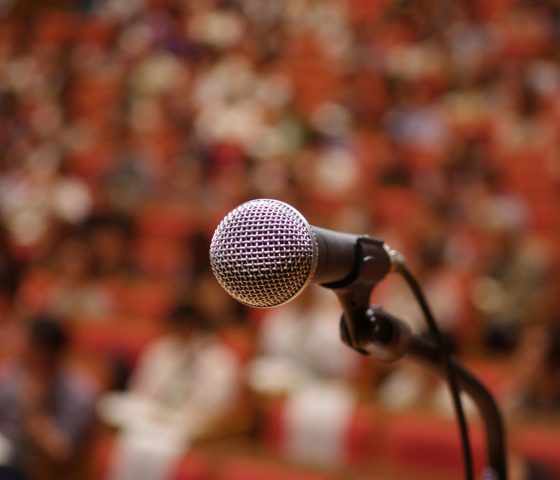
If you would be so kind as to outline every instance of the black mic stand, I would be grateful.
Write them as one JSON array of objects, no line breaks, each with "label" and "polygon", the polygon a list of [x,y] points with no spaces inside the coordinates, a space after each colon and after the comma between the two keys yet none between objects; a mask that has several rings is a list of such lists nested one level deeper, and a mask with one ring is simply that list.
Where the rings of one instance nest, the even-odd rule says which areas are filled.
[{"label": "black mic stand", "polygon": [[[406,268],[403,256],[386,246],[383,241],[366,236],[361,236],[356,245],[357,257],[362,259],[350,276],[340,281],[321,285],[334,290],[342,306],[341,335],[343,341],[352,348],[363,354],[372,354],[384,361],[392,361],[407,355],[414,361],[423,365],[448,381],[461,431],[466,479],[473,479],[472,462],[466,422],[459,395],[459,389],[463,389],[477,404],[486,428],[488,456],[488,467],[484,474],[484,480],[507,480],[504,429],[500,412],[495,401],[490,393],[478,379],[473,375],[454,357],[449,354],[418,283]],[[388,272],[398,272],[403,276],[412,290],[425,316],[433,338],[437,344],[412,333],[406,324],[385,312],[379,307],[370,307],[370,298],[374,287],[385,277]]]},{"label": "black mic stand", "polygon": [[[433,342],[412,333],[405,323],[389,314],[376,305],[365,309],[359,306],[365,299],[368,305],[371,288],[362,288],[358,285],[356,289],[352,287],[336,291],[344,310],[341,322],[341,337],[344,342],[361,353],[370,354],[383,361],[394,361],[406,355],[413,361],[426,367],[442,378],[446,378],[445,370],[442,364],[439,350]],[[487,443],[488,466],[484,474],[484,480],[507,480],[504,427],[499,409],[493,397],[481,382],[456,358],[452,356],[450,360],[456,374],[459,385],[475,402],[483,419],[486,431]]]}]

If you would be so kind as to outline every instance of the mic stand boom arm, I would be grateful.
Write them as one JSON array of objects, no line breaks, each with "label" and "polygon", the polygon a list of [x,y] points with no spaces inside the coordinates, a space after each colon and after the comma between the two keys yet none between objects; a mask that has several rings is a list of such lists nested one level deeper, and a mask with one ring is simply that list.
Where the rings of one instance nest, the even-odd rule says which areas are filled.
[{"label": "mic stand boom arm", "polygon": [[[394,361],[406,355],[413,361],[426,367],[437,375],[445,379],[445,372],[441,362],[439,350],[434,343],[411,332],[409,328],[405,323],[389,314],[377,306],[372,306],[361,314],[363,320],[358,322],[360,328],[353,331],[355,338],[351,339],[344,316],[341,321],[341,337],[344,342],[362,353],[370,354],[383,361]],[[504,427],[499,409],[493,397],[485,387],[456,357],[452,356],[451,361],[455,370],[460,388],[468,394],[476,404],[483,419],[486,431],[487,442],[488,468],[484,476],[484,480],[507,480]],[[344,291],[337,291],[339,298],[346,296]]]}]

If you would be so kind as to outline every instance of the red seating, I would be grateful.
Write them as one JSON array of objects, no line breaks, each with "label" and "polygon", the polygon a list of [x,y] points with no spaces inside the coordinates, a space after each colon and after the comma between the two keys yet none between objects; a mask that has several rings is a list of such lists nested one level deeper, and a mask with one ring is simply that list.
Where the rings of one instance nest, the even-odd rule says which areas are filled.
[{"label": "red seating", "polygon": [[[418,414],[405,414],[392,419],[388,426],[386,440],[382,454],[376,462],[382,462],[395,467],[400,470],[411,472],[422,469],[435,475],[447,475],[460,476],[464,469],[458,426],[455,422]],[[473,428],[472,422],[469,426],[472,451],[475,469],[475,477],[481,478],[481,473],[486,463],[485,448],[481,428]]]},{"label": "red seating", "polygon": [[546,195],[546,194],[538,198],[534,198],[530,203],[531,214],[530,223],[532,227],[542,230],[554,230],[560,228],[560,209],[557,203],[550,200],[556,196],[554,195]]},{"label": "red seating", "polygon": [[162,327],[157,319],[137,317],[139,316],[116,315],[99,318],[84,318],[76,319],[71,326],[71,344],[75,349],[98,355],[102,357],[107,356],[117,355],[131,364],[135,363],[146,346],[161,334]]},{"label": "red seating", "polygon": [[379,188],[374,202],[372,202],[372,213],[381,225],[385,225],[390,226],[398,230],[404,229],[408,232],[416,226],[420,219],[424,218],[425,212],[425,207],[415,194],[410,189],[401,187],[386,187],[384,188]]},{"label": "red seating", "polygon": [[340,79],[332,68],[332,64],[324,58],[323,52],[315,40],[310,36],[301,35],[293,38],[286,42],[286,53],[279,65],[279,70],[290,78],[294,86],[295,102],[301,111],[309,114],[322,103],[332,101],[340,87]]},{"label": "red seating", "polygon": [[[185,454],[180,461],[171,479],[169,480],[204,480],[209,478],[210,464],[207,455],[199,451],[190,451]],[[92,480],[107,480],[114,452],[114,438],[103,438],[96,443],[94,451],[93,471]]]},{"label": "red seating", "polygon": [[474,6],[477,16],[487,21],[502,21],[512,9],[513,0],[497,0],[490,2],[482,0],[475,0]]},{"label": "red seating", "polygon": [[505,393],[512,374],[512,368],[511,363],[504,361],[478,360],[468,360],[464,362],[466,367],[475,375],[496,398],[500,398],[501,395]]},{"label": "red seating", "polygon": [[135,265],[143,274],[150,276],[168,276],[178,273],[185,259],[186,249],[183,241],[175,238],[168,238],[156,236],[145,236],[138,238],[133,248],[132,258]]},{"label": "red seating", "polygon": [[122,79],[117,76],[87,74],[82,74],[74,79],[69,90],[70,109],[71,115],[81,118],[86,118],[90,121],[94,118],[102,121],[107,122],[113,114],[115,106],[123,94],[123,88]]},{"label": "red seating", "polygon": [[94,185],[114,168],[116,155],[113,145],[107,142],[99,141],[95,142],[69,155],[68,168],[70,172],[79,176],[91,184]]},{"label": "red seating", "polygon": [[282,465],[278,465],[261,460],[237,457],[233,457],[221,462],[219,470],[217,473],[216,480],[312,480],[333,480],[333,477],[325,474],[300,470]]},{"label": "red seating", "polygon": [[115,298],[116,308],[119,313],[127,315],[135,315],[143,317],[163,318],[167,316],[173,307],[174,301],[174,293],[172,284],[165,280],[141,279],[141,280],[123,283],[113,286],[112,290]]},{"label": "red seating", "polygon": [[18,294],[19,300],[27,309],[36,312],[42,312],[47,308],[53,281],[53,276],[47,272],[31,270],[25,274],[21,280],[20,286]]},{"label": "red seating", "polygon": [[270,400],[266,406],[263,427],[261,433],[261,441],[264,447],[272,451],[279,452],[282,450],[284,434],[283,415],[285,399],[281,398],[276,398],[271,400]]},{"label": "red seating", "polygon": [[67,361],[67,365],[71,371],[75,371],[88,379],[94,387],[96,392],[100,393],[105,391],[114,385],[115,379],[113,367],[107,358],[100,357],[100,356],[91,352],[82,351],[73,348]]},{"label": "red seating", "polygon": [[356,480],[386,480],[388,477],[377,476],[373,477],[374,476],[370,476],[366,477],[361,477]]},{"label": "red seating", "polygon": [[91,16],[86,16],[82,18],[79,30],[77,33],[78,41],[104,46],[114,39],[114,37],[117,31],[117,25],[111,20],[106,18]]},{"label": "red seating", "polygon": [[133,136],[133,142],[142,151],[146,152],[151,158],[152,167],[156,170],[161,169],[163,170],[157,173],[153,176],[159,176],[164,175],[167,168],[167,164],[175,158],[179,154],[183,139],[181,134],[175,129],[167,125],[161,125],[157,127],[146,132],[142,131],[137,133]]},{"label": "red seating", "polygon": [[221,340],[236,356],[242,363],[247,363],[253,358],[255,351],[255,342],[254,333],[249,329],[243,327],[229,326],[220,329],[219,335]]},{"label": "red seating", "polygon": [[[351,464],[358,462],[364,462],[370,459],[374,449],[381,448],[375,436],[378,426],[374,409],[368,406],[360,405],[355,410],[352,418],[347,426],[344,457],[346,463]],[[263,430],[261,436],[262,444],[268,449],[276,453],[284,453],[286,443],[285,421],[285,401],[281,398],[270,400],[266,409]]]},{"label": "red seating", "polygon": [[558,475],[560,475],[560,432],[540,427],[525,426],[513,435],[511,443],[511,450],[520,456],[542,463]]},{"label": "red seating", "polygon": [[191,451],[184,456],[180,462],[171,480],[204,480],[209,478],[209,471],[210,469],[209,460],[204,453]]},{"label": "red seating", "polygon": [[67,41],[71,41],[76,32],[79,21],[77,16],[60,11],[53,10],[45,12],[39,16],[33,32],[34,40],[41,43],[59,44]]},{"label": "red seating", "polygon": [[105,480],[108,475],[108,470],[113,449],[113,441],[109,438],[105,438],[98,440],[94,446],[93,452],[92,473],[92,480]]},{"label": "red seating", "polygon": [[380,18],[385,12],[389,4],[386,0],[348,0],[346,1],[348,8],[350,18],[354,24],[358,24]]},{"label": "red seating", "polygon": [[14,22],[0,22],[0,42],[4,43],[7,45],[13,44],[17,41],[21,34],[23,29],[21,24],[18,24]]},{"label": "red seating", "polygon": [[182,204],[168,203],[151,203],[143,208],[138,215],[137,225],[139,232],[150,235],[155,236],[171,238],[186,238],[192,231],[192,223],[193,219],[192,212],[189,208]]},{"label": "red seating", "polygon": [[347,438],[347,452],[349,463],[368,461],[371,457],[372,453],[381,448],[382,435],[379,435],[380,427],[380,422],[376,422],[376,413],[373,408],[363,405],[358,405],[348,427]]},{"label": "red seating", "polygon": [[511,159],[503,165],[502,180],[507,188],[523,196],[527,201],[534,202],[555,203],[550,200],[555,197],[558,187],[558,182],[555,176],[550,174],[550,168],[547,166],[546,161],[539,158],[535,159],[533,155],[528,159]]}]

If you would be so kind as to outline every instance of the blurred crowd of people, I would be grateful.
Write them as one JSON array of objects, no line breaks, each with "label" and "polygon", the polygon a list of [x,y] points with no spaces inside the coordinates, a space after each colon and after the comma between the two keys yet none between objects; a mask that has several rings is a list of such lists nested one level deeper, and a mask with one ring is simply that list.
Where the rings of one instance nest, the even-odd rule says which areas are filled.
[{"label": "blurred crowd of people", "polygon": [[[5,364],[22,354],[26,327],[45,316],[71,331],[75,324],[105,322],[123,314],[174,320],[174,340],[162,347],[154,371],[172,380],[199,350],[208,356],[191,373],[220,361],[232,368],[220,382],[241,382],[241,366],[253,358],[247,381],[258,392],[285,392],[317,376],[327,380],[317,394],[334,399],[332,409],[348,409],[358,397],[375,398],[374,387],[391,373],[366,374],[360,357],[338,352],[337,307],[321,296],[298,299],[298,305],[259,315],[234,303],[212,277],[207,250],[216,225],[233,207],[256,197],[276,198],[296,206],[313,225],[379,237],[403,254],[424,288],[438,320],[456,352],[476,357],[514,351],[520,366],[507,404],[512,408],[560,414],[559,310],[560,168],[560,66],[557,45],[560,38],[560,8],[554,0],[520,0],[439,2],[428,0],[67,0],[51,10],[9,0],[0,2],[0,337]],[[420,331],[424,328],[419,310],[401,282],[390,278],[376,289],[373,300]],[[184,316],[195,320],[227,340],[196,340],[184,351],[176,345]],[[105,400],[103,412],[122,427],[122,401],[139,402],[134,396]],[[0,432],[34,441],[29,422],[7,431],[0,411]],[[123,387],[135,362],[125,363],[119,384],[115,364],[110,387]],[[220,408],[236,397],[234,386],[215,398]],[[176,435],[180,444],[203,428],[191,426]],[[152,288],[164,290],[166,301],[149,304]],[[58,456],[69,446],[56,441]],[[0,390],[0,410],[7,401]],[[158,356],[150,349],[143,359]]]}]

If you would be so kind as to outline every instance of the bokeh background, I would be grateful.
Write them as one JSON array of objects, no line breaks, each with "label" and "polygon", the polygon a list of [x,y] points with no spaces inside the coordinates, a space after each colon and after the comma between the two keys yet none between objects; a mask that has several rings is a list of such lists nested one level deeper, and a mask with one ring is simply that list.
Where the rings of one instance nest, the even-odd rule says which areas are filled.
[{"label": "bokeh background", "polygon": [[[63,1],[1,0],[0,5],[0,338],[3,365],[17,359],[17,332],[32,316],[47,314],[58,317],[71,334],[69,364],[91,378],[98,392],[121,388],[147,345],[162,334],[175,304],[186,301],[202,310],[222,342],[238,356],[241,395],[221,428],[187,448],[177,479],[328,478],[456,478],[462,472],[457,430],[446,402],[438,399],[440,383],[411,367],[381,364],[350,351],[338,354],[337,333],[338,306],[320,292],[316,300],[303,299],[296,317],[330,318],[313,334],[297,333],[301,343],[293,354],[307,372],[343,382],[357,401],[342,434],[336,464],[318,455],[300,459],[287,444],[294,421],[286,407],[297,383],[292,372],[281,386],[267,387],[267,378],[285,375],[285,370],[263,370],[254,361],[276,348],[267,328],[279,314],[242,307],[226,295],[212,275],[207,254],[214,228],[229,211],[250,198],[274,198],[294,205],[313,225],[381,238],[403,254],[425,290],[440,325],[458,355],[482,379],[504,408],[512,451],[538,460],[560,473],[560,279],[558,243],[560,239],[560,4],[554,0],[464,0],[452,2],[425,0],[69,0]],[[377,287],[372,299],[422,332],[422,319],[402,280],[391,277]],[[115,432],[101,425],[96,431],[90,460],[96,480],[106,478]],[[323,438],[321,419],[313,438]],[[475,450],[483,455],[483,443],[475,441]],[[479,426],[473,412],[473,437]]]}]

